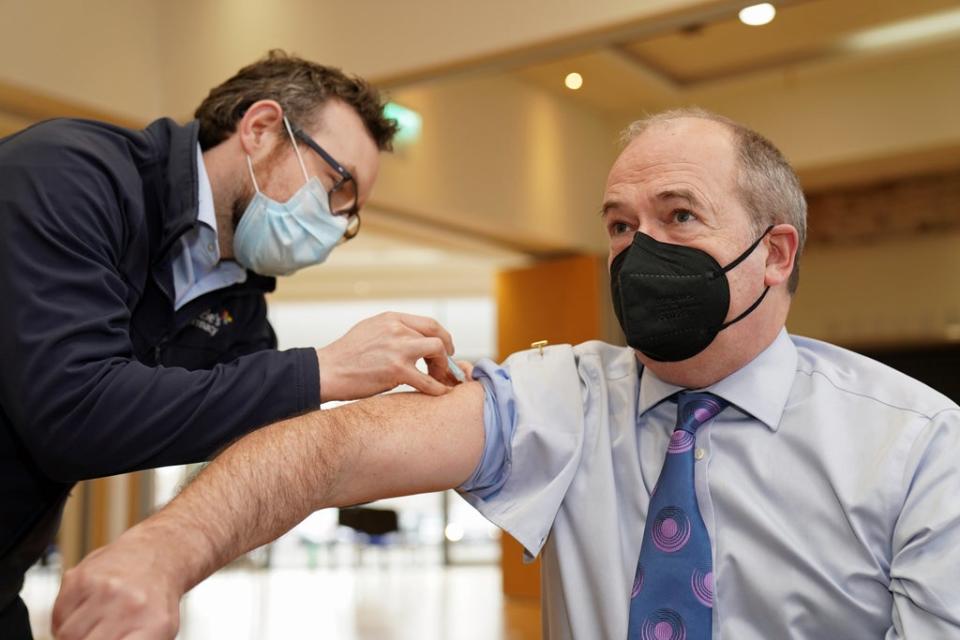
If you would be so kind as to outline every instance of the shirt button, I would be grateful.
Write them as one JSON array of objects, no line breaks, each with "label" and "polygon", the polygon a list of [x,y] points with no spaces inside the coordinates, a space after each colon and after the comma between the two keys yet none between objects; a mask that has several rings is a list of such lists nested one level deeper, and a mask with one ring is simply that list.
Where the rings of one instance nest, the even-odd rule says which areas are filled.
[{"label": "shirt button", "polygon": [[706,453],[704,449],[702,448],[697,448],[694,453],[694,456],[697,461],[701,460],[705,457]]},{"label": "shirt button", "polygon": [[207,248],[208,252],[213,253],[214,253],[215,249],[215,247],[213,243],[209,243],[207,246]]}]

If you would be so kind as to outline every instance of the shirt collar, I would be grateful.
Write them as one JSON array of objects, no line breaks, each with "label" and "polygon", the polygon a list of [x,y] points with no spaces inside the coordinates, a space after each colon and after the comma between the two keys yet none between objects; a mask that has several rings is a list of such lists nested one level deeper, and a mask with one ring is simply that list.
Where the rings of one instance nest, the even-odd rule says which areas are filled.
[{"label": "shirt collar", "polygon": [[[218,239],[218,229],[215,211],[211,184],[206,170],[201,148],[197,143],[198,192],[198,208],[197,221],[209,227],[213,232],[215,239]],[[217,258],[219,261],[219,246],[215,242]]]},{"label": "shirt collar", "polygon": [[[796,348],[785,329],[781,329],[776,339],[750,363],[704,390],[720,396],[742,411],[754,417],[773,431],[777,431],[795,377],[797,358]],[[683,388],[663,381],[647,368],[643,368],[641,374],[638,413],[641,415]]]}]

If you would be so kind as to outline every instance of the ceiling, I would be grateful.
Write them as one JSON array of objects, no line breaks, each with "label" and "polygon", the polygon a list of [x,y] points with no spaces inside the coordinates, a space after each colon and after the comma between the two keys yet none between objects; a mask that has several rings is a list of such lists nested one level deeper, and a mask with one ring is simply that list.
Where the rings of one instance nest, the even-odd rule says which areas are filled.
[{"label": "ceiling", "polygon": [[[746,26],[734,17],[708,24],[693,24],[681,30],[638,41],[621,43],[615,47],[638,64],[655,71],[674,84],[683,87],[765,71],[783,69],[814,61],[866,54],[871,33],[875,38],[885,30],[935,15],[958,15],[959,3],[948,0],[872,0],[868,2],[856,2],[832,0],[809,0],[781,5],[776,20],[761,27]],[[960,38],[960,24],[955,19],[950,38]],[[928,37],[913,44],[929,44]],[[893,44],[895,36],[890,34],[889,45]]]},{"label": "ceiling", "polygon": [[[909,55],[910,51],[956,46],[960,41],[960,3],[955,0],[807,0],[777,3],[777,17],[768,25],[753,27],[742,24],[733,12],[704,23],[693,18],[685,26],[635,39],[608,42],[601,46],[514,70],[517,76],[586,106],[611,113],[623,113],[673,103],[685,96],[696,96],[698,91],[760,75],[794,73],[806,66],[855,61],[882,66],[890,56]],[[567,72],[578,71],[585,79],[582,89],[572,92],[562,85]]]},{"label": "ceiling", "polygon": [[[777,3],[777,17],[768,25],[753,27],[742,24],[734,11],[695,15],[662,31],[612,39],[572,53],[510,68],[515,77],[592,112],[603,114],[621,127],[642,114],[694,103],[718,111],[757,128],[777,142],[789,156],[808,191],[960,168],[960,139],[927,133],[925,140],[909,140],[903,119],[891,120],[904,109],[879,96],[878,85],[887,84],[887,95],[900,96],[922,87],[908,108],[915,122],[954,121],[955,101],[938,97],[929,80],[960,86],[960,3],[956,0],[801,0]],[[854,154],[831,156],[831,127],[852,129],[850,119],[866,137],[900,136],[904,139]],[[574,70],[584,78],[583,87],[573,92],[564,86],[564,77]],[[809,134],[819,130],[822,139],[813,141]],[[771,115],[771,110],[780,110],[784,115]],[[847,122],[840,112],[847,108]]]}]

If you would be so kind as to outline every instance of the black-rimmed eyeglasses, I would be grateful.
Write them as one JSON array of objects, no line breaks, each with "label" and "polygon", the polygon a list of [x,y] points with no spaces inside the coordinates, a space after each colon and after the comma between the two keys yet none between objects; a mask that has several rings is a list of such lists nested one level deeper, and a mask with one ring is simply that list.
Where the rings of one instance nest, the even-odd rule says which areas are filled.
[{"label": "black-rimmed eyeglasses", "polygon": [[348,224],[343,237],[346,241],[353,238],[359,233],[360,223],[358,196],[358,187],[355,177],[341,164],[336,160],[303,130],[291,122],[290,124],[293,135],[315,152],[338,174],[339,178],[328,192],[330,211],[335,215],[341,215],[348,216]]}]

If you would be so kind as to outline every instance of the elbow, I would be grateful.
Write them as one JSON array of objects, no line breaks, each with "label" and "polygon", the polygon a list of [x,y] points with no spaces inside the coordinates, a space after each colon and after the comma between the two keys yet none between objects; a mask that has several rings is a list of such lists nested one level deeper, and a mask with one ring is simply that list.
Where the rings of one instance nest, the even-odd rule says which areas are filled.
[{"label": "elbow", "polygon": [[113,474],[99,465],[94,453],[81,449],[58,446],[45,446],[33,452],[33,460],[44,476],[56,482],[63,483],[74,483]]},{"label": "elbow", "polygon": [[105,447],[98,445],[96,440],[88,435],[90,429],[85,425],[62,420],[49,420],[37,419],[26,425],[23,430],[25,447],[37,469],[48,479],[61,483],[72,483],[117,473],[121,470],[110,468],[121,465],[102,464],[112,457]]}]

